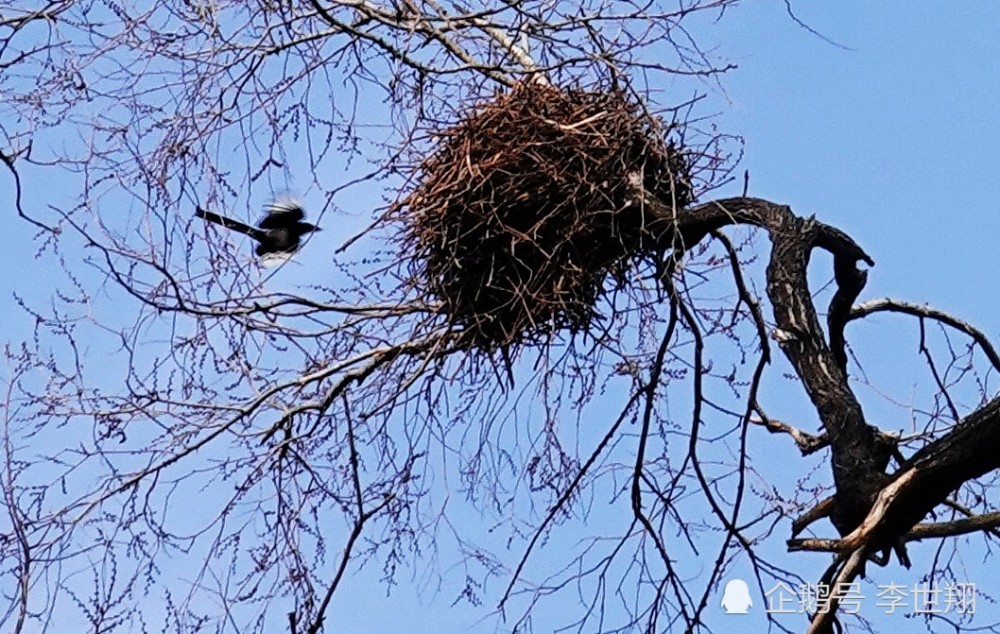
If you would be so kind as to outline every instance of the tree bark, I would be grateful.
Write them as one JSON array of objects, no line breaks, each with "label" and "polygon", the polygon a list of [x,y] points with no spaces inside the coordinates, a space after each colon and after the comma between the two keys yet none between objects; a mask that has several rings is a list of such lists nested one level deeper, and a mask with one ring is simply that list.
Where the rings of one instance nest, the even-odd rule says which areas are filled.
[{"label": "tree bark", "polygon": [[[965,482],[1000,467],[1000,398],[993,400],[965,418],[948,433],[914,453],[893,475],[885,473],[891,456],[898,451],[895,437],[868,423],[859,402],[848,383],[844,328],[851,315],[851,306],[865,286],[868,271],[858,268],[859,261],[874,266],[873,260],[846,233],[816,220],[795,215],[790,207],[755,198],[734,198],[715,201],[679,212],[645,195],[644,201],[657,220],[662,241],[678,255],[696,245],[712,231],[731,224],[749,224],[766,229],[773,245],[767,270],[767,292],[774,311],[775,339],[802,381],[830,442],[833,479],[836,489],[828,517],[843,537],[841,550],[845,553],[863,546],[869,553],[893,544]],[[811,254],[816,247],[832,253],[837,290],[828,309],[827,332],[823,331],[808,285],[807,270]]]}]

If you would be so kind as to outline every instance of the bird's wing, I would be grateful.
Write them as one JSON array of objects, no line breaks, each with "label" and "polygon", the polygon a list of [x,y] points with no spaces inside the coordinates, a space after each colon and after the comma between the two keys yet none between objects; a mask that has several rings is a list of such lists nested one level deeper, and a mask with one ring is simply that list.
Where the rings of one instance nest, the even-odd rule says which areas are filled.
[{"label": "bird's wing", "polygon": [[266,208],[266,215],[261,221],[258,226],[265,229],[289,227],[291,225],[304,219],[305,214],[302,207],[298,202],[294,201],[279,200],[272,203]]},{"label": "bird's wing", "polygon": [[259,252],[261,264],[266,268],[271,268],[279,266],[291,260],[294,254],[291,252]]},{"label": "bird's wing", "polygon": [[194,215],[227,228],[247,235],[260,242],[267,240],[268,236],[267,232],[261,230],[246,224],[197,207]]}]

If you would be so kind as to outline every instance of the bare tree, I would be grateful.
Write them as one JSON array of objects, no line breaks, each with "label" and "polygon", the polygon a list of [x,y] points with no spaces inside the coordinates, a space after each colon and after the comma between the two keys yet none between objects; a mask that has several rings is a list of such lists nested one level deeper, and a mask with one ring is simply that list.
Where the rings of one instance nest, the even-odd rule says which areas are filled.
[{"label": "bare tree", "polygon": [[[111,0],[0,2],[0,156],[13,182],[12,205],[37,232],[38,259],[63,273],[51,296],[29,286],[17,297],[32,334],[7,348],[8,387],[3,405],[3,525],[4,620],[18,632],[44,629],[72,611],[97,631],[323,631],[333,596],[355,569],[380,569],[389,584],[402,566],[465,579],[457,598],[495,610],[504,630],[529,631],[554,594],[578,607],[561,624],[579,631],[700,631],[723,574],[738,560],[750,561],[760,590],[797,576],[761,548],[790,527],[789,549],[833,552],[832,564],[814,575],[835,590],[804,628],[833,632],[842,591],[873,565],[910,565],[906,543],[933,537],[958,550],[960,534],[997,536],[998,515],[990,504],[1000,406],[990,382],[1000,360],[988,337],[956,316],[896,300],[858,301],[874,261],[847,233],[782,205],[748,196],[712,200],[736,166],[740,143],[698,120],[699,91],[731,67],[698,43],[736,0],[551,2],[194,0],[139,7]],[[844,333],[849,322],[888,310],[917,320],[926,364],[937,385],[912,437],[888,433],[867,418],[848,377],[859,371]],[[290,185],[320,202],[320,224],[340,229],[338,245],[313,237],[299,256],[308,266],[262,271],[245,245],[193,218],[194,208],[251,209]],[[823,451],[832,474],[818,485],[785,490],[762,477],[748,438],[757,426],[790,437],[804,456]],[[813,404],[819,424],[781,421],[781,403],[766,403],[760,388],[771,365],[788,368]],[[816,250],[833,255],[833,295],[813,294],[806,276]],[[473,248],[456,228],[464,211],[479,213]],[[529,227],[489,220],[514,210],[528,213]],[[679,563],[696,556],[711,563],[695,580]],[[837,531],[797,537],[820,518],[829,518]],[[469,508],[485,519],[479,535],[464,530]],[[585,537],[569,547],[552,538],[564,530]],[[165,570],[179,559],[189,567],[182,581]],[[935,582],[953,574],[947,562],[927,573]],[[690,92],[661,97],[666,81]],[[555,209],[562,224],[544,225]]]}]

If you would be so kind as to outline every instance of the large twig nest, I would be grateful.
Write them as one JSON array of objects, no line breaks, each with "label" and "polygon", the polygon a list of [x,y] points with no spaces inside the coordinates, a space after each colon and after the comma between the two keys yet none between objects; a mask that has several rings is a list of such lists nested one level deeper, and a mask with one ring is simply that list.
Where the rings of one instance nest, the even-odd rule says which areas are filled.
[{"label": "large twig nest", "polygon": [[420,289],[439,301],[452,323],[462,329],[467,346],[489,350],[537,340],[558,329],[581,330],[595,317],[597,301],[607,289],[609,276],[622,285],[628,265],[641,258],[661,256],[662,248],[650,233],[648,213],[641,204],[640,181],[647,192],[679,210],[692,202],[691,165],[685,150],[667,138],[672,126],[648,115],[622,91],[564,90],[524,83],[485,105],[445,132],[437,150],[421,164],[416,188],[397,207],[405,224],[404,253],[411,259],[414,281]]}]

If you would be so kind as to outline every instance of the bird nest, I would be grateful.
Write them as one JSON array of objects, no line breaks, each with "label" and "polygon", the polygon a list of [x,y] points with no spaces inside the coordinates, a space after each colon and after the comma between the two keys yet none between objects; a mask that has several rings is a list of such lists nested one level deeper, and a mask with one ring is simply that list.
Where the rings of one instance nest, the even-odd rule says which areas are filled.
[{"label": "bird nest", "polygon": [[651,233],[649,213],[641,203],[642,189],[677,210],[692,203],[691,157],[679,143],[670,139],[673,126],[647,114],[636,101],[620,90],[594,91],[555,88],[526,83],[498,96],[443,133],[437,148],[419,167],[416,187],[396,208],[405,226],[403,245],[416,286],[439,301],[450,322],[461,329],[466,347],[493,350],[519,343],[539,341],[556,330],[578,331],[587,327],[597,315],[596,305],[604,293],[624,283],[629,265],[645,257],[661,257],[663,248]]}]

